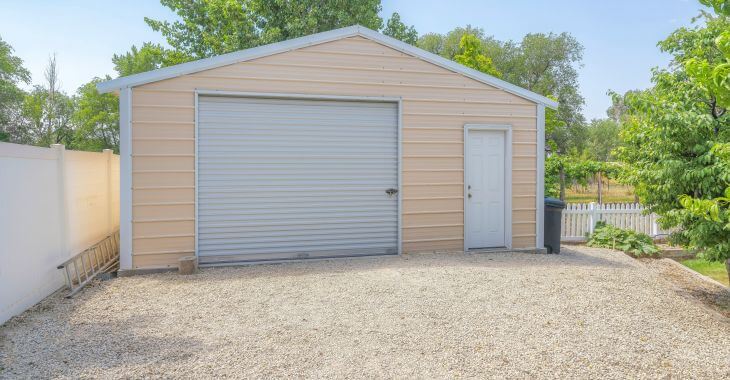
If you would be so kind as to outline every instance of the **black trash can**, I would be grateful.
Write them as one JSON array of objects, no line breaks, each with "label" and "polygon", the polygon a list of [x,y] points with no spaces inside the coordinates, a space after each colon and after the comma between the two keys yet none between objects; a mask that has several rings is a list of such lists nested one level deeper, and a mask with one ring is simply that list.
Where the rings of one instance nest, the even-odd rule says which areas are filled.
[{"label": "black trash can", "polygon": [[560,253],[561,220],[562,212],[566,205],[565,202],[555,198],[546,197],[544,200],[544,205],[545,209],[544,214],[544,243],[547,253]]}]

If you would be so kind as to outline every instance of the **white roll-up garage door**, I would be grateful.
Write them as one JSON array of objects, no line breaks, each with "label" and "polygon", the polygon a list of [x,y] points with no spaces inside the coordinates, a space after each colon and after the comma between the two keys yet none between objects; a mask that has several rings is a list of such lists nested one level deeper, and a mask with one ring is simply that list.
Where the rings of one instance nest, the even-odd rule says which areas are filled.
[{"label": "white roll-up garage door", "polygon": [[201,262],[267,261],[306,258],[393,254],[398,253],[398,199],[387,190],[398,188],[398,112],[396,103],[380,102],[205,96],[201,95],[198,100],[197,195],[198,254]]}]

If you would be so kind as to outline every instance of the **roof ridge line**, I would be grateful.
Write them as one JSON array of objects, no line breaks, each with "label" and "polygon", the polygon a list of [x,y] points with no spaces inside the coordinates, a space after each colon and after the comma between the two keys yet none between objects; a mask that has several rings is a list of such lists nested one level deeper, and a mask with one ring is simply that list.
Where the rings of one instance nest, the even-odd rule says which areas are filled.
[{"label": "roof ridge line", "polygon": [[557,108],[557,102],[544,96],[460,64],[360,25],[356,24],[350,26],[292,39],[233,52],[123,77],[118,78],[97,84],[97,89],[102,93],[108,92],[173,78],[184,75],[259,58],[328,42],[357,35],[368,39],[404,53],[483,83],[503,90],[517,96],[551,108]]}]

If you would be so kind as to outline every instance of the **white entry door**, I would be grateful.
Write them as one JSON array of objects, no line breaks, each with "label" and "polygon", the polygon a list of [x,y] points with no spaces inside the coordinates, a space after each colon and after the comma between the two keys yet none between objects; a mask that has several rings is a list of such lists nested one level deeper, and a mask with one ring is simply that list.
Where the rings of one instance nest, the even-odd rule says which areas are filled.
[{"label": "white entry door", "polygon": [[505,156],[506,132],[501,130],[469,130],[467,136],[467,152],[465,184],[466,188],[466,248],[506,247],[505,233]]}]

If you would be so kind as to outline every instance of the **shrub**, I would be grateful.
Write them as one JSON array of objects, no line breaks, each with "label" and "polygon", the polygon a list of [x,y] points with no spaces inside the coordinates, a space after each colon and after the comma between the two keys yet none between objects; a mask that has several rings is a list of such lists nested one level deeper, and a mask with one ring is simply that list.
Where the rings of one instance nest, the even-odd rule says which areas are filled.
[{"label": "shrub", "polygon": [[653,242],[652,238],[645,234],[619,228],[601,221],[597,223],[593,233],[589,236],[587,245],[593,247],[598,247],[616,249],[636,256],[653,255],[659,252],[658,248]]}]

